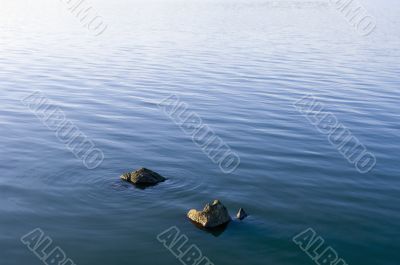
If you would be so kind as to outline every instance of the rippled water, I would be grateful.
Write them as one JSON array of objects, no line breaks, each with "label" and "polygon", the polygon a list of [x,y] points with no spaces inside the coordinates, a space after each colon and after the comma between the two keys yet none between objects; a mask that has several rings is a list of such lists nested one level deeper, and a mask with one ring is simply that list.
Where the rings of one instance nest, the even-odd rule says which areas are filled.
[{"label": "rippled water", "polygon": [[[360,1],[377,22],[377,28],[370,36],[362,37],[328,1],[127,1],[90,1],[109,27],[104,34],[95,37],[58,1],[1,0],[0,5],[0,217],[0,265],[43,264],[20,241],[20,237],[36,227],[43,229],[77,264],[181,264],[155,237],[170,226],[177,226],[215,264],[270,264],[279,265],[314,264],[292,241],[292,237],[310,226],[349,264],[398,264],[400,241],[400,192],[399,133],[400,123],[399,57],[400,31],[398,14],[400,6],[397,1]],[[220,137],[241,157],[241,164],[235,172],[226,175],[157,107],[157,103],[170,94],[178,95]],[[306,94],[312,94],[376,156],[377,166],[368,174],[360,174],[292,104]],[[68,118],[104,152],[105,158],[100,167],[89,171],[20,100],[38,89],[64,111]],[[242,206],[251,216],[243,222],[233,221],[219,237],[198,229],[184,217],[189,208],[198,208],[218,197],[229,209],[232,215]],[[138,189],[119,180],[120,173],[146,166],[168,177],[168,181],[152,188]]]}]

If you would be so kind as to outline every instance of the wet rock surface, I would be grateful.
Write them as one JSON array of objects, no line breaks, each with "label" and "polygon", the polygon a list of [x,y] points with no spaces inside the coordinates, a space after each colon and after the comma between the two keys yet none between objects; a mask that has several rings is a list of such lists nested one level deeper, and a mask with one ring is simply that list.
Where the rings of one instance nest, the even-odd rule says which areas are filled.
[{"label": "wet rock surface", "polygon": [[243,208],[240,208],[236,216],[237,218],[237,219],[241,220],[245,219],[248,215]]},{"label": "wet rock surface", "polygon": [[155,185],[166,180],[166,178],[155,172],[146,168],[142,168],[130,173],[125,173],[119,177],[124,180],[132,183],[138,185],[145,185],[143,186],[151,185]]},{"label": "wet rock surface", "polygon": [[220,226],[228,223],[231,219],[231,218],[227,209],[219,200],[214,200],[214,203],[208,204],[204,207],[203,211],[200,211],[193,209],[188,212],[187,217],[194,222],[206,228],[212,228]]}]

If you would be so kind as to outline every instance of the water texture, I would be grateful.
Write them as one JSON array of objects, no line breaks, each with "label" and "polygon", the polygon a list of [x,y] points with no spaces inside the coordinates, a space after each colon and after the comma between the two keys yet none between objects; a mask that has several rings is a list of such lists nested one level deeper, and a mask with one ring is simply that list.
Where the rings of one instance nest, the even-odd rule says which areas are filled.
[{"label": "water texture", "polygon": [[[398,155],[400,151],[400,89],[400,50],[399,1],[359,1],[377,21],[377,28],[369,36],[361,36],[328,1],[178,1],[91,0],[91,4],[109,26],[104,33],[96,37],[81,24],[62,1],[40,0],[0,0],[0,265],[43,264],[19,239],[38,226],[79,265],[110,264],[181,264],[158,240],[156,235],[175,225],[215,264],[243,264],[306,265],[315,263],[291,241],[294,236],[310,226],[351,265],[398,265],[400,244],[400,165]],[[40,91],[65,112],[66,116],[103,151],[105,159],[98,168],[89,171],[20,100],[34,91]],[[377,164],[368,174],[361,174],[338,151],[292,104],[307,94],[313,95],[376,156]],[[224,174],[156,104],[171,94],[176,95],[240,156],[240,165],[234,173]],[[190,208],[200,208],[218,197],[234,215],[241,206],[251,215],[242,222],[233,221],[219,237],[198,229],[185,216]],[[143,166],[153,169],[168,178],[165,183],[143,190],[121,181],[119,174]]]}]

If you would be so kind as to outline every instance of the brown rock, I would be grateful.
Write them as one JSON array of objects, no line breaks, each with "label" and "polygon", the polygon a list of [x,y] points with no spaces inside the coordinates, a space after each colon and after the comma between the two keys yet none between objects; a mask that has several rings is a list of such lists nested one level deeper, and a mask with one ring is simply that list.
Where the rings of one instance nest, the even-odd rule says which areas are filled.
[{"label": "brown rock", "polygon": [[213,204],[208,204],[204,207],[203,211],[198,211],[194,209],[190,210],[187,215],[193,222],[197,223],[206,228],[211,228],[219,226],[228,223],[231,219],[227,209],[219,200],[214,200]]},{"label": "brown rock", "polygon": [[154,185],[160,182],[162,182],[166,180],[167,179],[163,177],[157,173],[146,168],[141,168],[133,172],[123,174],[120,178],[134,184],[143,185]]}]

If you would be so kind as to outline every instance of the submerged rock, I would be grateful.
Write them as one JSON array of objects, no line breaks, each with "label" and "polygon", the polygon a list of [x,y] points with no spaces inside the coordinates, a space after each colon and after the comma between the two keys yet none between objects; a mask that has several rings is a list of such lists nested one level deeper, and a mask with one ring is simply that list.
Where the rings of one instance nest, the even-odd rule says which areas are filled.
[{"label": "submerged rock", "polygon": [[167,179],[157,173],[146,168],[141,168],[133,172],[123,174],[120,178],[134,184],[141,185],[154,185],[160,182],[162,182],[166,180]]},{"label": "submerged rock", "polygon": [[208,204],[204,207],[203,211],[198,211],[194,209],[190,210],[187,215],[189,219],[198,224],[206,228],[211,228],[223,225],[231,221],[231,218],[226,207],[218,200],[214,200],[213,204]]},{"label": "submerged rock", "polygon": [[241,220],[245,219],[248,215],[244,210],[243,208],[240,208],[237,214],[237,219]]}]

